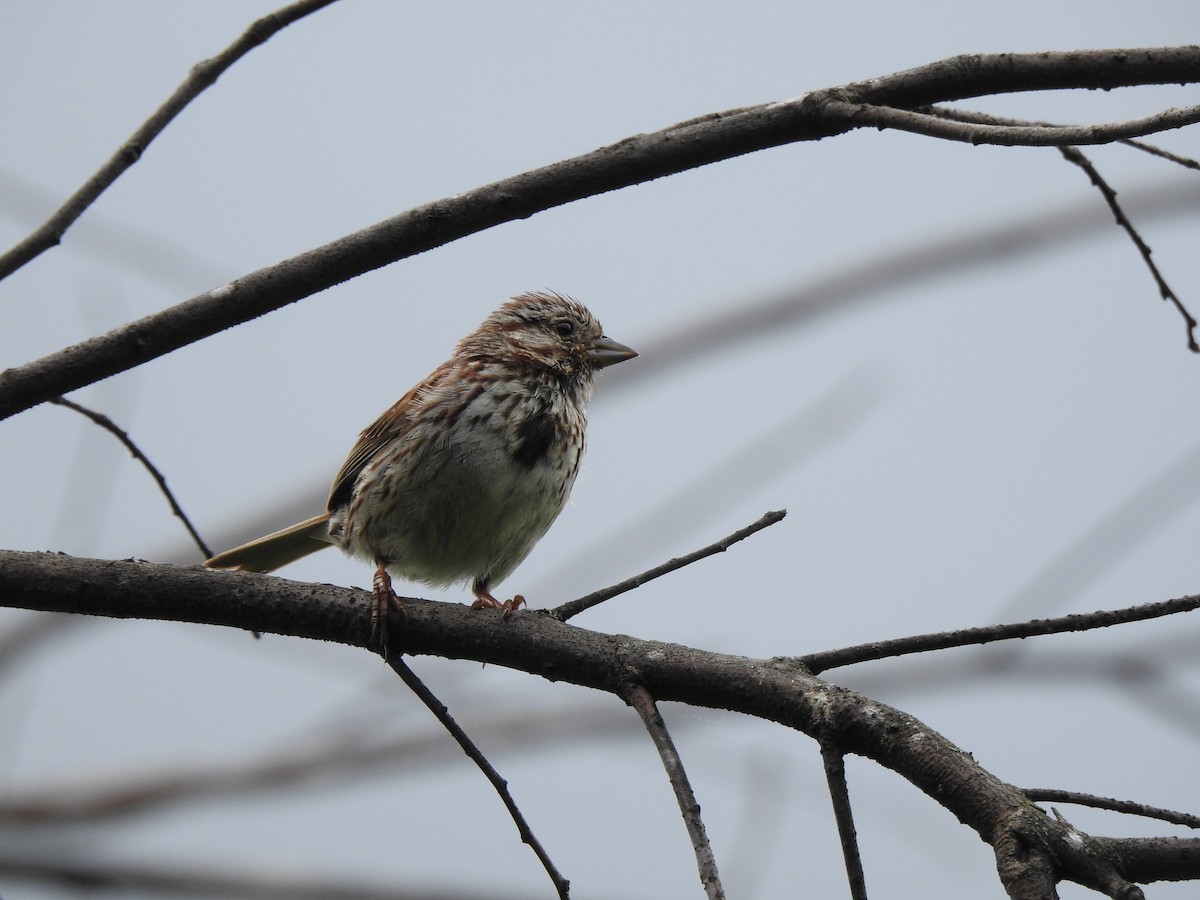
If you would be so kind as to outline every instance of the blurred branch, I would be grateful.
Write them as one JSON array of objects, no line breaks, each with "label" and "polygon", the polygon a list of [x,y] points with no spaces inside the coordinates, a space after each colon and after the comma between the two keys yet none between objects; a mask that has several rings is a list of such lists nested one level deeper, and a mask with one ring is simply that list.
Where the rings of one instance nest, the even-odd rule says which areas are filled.
[{"label": "blurred branch", "polygon": [[395,889],[323,878],[281,874],[275,870],[265,873],[229,871],[214,863],[194,870],[180,865],[158,866],[116,862],[108,859],[94,862],[64,859],[61,854],[40,859],[25,855],[11,856],[0,854],[0,872],[10,877],[55,883],[88,895],[103,891],[132,891],[191,896],[252,900],[435,900],[518,900],[516,895],[493,893],[482,895],[476,889],[460,891],[440,888]]},{"label": "blurred branch", "polygon": [[0,681],[8,674],[7,670],[18,663],[25,657],[76,627],[83,621],[75,617],[58,615],[51,613],[37,613],[17,622],[0,636]]},{"label": "blurred branch", "polygon": [[[914,716],[813,676],[794,661],[750,659],[659,642],[593,632],[544,616],[518,612],[507,619],[461,605],[406,598],[406,624],[400,636],[401,652],[490,663],[623,696],[631,671],[657,699],[745,713],[835,743],[841,752],[862,755],[901,775],[995,847],[999,875],[1006,886],[1069,880],[1103,891],[1133,881],[1200,879],[1200,839],[1096,839],[1047,816],[1028,799]],[[129,561],[75,559],[59,554],[1,551],[0,556],[0,605],[86,614],[196,622],[331,641],[364,648],[370,647],[370,592],[291,582],[276,577]],[[1135,888],[1121,896],[1141,896]]]},{"label": "blurred branch", "polygon": [[387,663],[434,715],[464,752],[481,771],[497,792],[517,827],[522,841],[531,847],[553,883],[560,900],[569,900],[569,883],[558,870],[533,832],[508,789],[505,781],[466,733],[453,718],[445,706],[398,655],[388,655]]},{"label": "blurred branch", "polygon": [[[400,736],[379,738],[377,726],[366,732],[341,731],[318,741],[300,742],[293,738],[256,757],[239,762],[196,763],[171,771],[110,777],[88,783],[60,784],[39,790],[34,788],[0,801],[0,822],[30,827],[70,824],[157,812],[182,803],[223,801],[228,798],[292,789],[308,784],[326,785],[368,776],[382,770],[399,770],[407,773],[428,772],[432,766],[449,764],[453,757],[447,754],[444,734],[440,730],[415,733],[409,727]],[[503,749],[526,748],[552,742],[559,749],[573,742],[632,737],[634,731],[621,728],[626,717],[621,710],[598,709],[589,703],[586,707],[534,713],[503,710],[472,728]]]},{"label": "blurred branch", "polygon": [[816,674],[838,667],[916,653],[1037,636],[1090,630],[1188,612],[1200,608],[1200,596],[1193,595],[1175,599],[1115,610],[1106,610],[1010,624],[976,627],[946,632],[925,634],[868,643],[796,657],[793,662]]},{"label": "blurred branch", "polygon": [[[1159,532],[1182,513],[1192,508],[1200,494],[1200,444],[1196,444],[1146,480],[1061,549],[1009,597],[995,614],[997,618],[1022,617],[1061,608]],[[1016,652],[1014,646],[1006,652]]]},{"label": "blurred branch", "polygon": [[0,257],[0,279],[5,278],[48,249],[58,244],[66,231],[100,195],[137,161],[148,146],[187,105],[212,84],[238,60],[290,24],[330,4],[335,0],[301,0],[255,21],[232,45],[218,55],[195,65],[185,80],[162,106],[151,115],[99,170],[42,225],[22,241]]},{"label": "blurred branch", "polygon": [[[230,266],[206,257],[201,248],[177,242],[160,230],[141,226],[93,209],[89,214],[73,227],[71,243],[62,250],[89,257],[105,266],[130,270],[172,292],[227,280],[237,273]],[[46,186],[7,168],[0,161],[0,215],[24,227],[34,227],[58,200],[58,194]]]},{"label": "blurred branch", "polygon": [[1169,622],[1162,629],[1125,629],[1121,635],[1128,640],[1137,634],[1127,649],[1081,645],[1077,647],[1040,642],[1026,649],[1019,667],[1011,664],[1006,644],[974,648],[973,652],[915,655],[892,660],[889,664],[845,670],[837,680],[848,687],[901,704],[906,697],[918,697],[926,701],[938,694],[976,695],[984,684],[996,686],[1003,677],[1003,691],[1015,693],[1027,688],[1031,697],[1050,684],[1067,693],[1112,689],[1112,695],[1127,702],[1126,715],[1137,717],[1155,716],[1163,727],[1179,733],[1188,741],[1200,740],[1200,703],[1190,677],[1180,670],[1197,663],[1198,626],[1172,628]]},{"label": "blurred branch", "polygon": [[174,496],[161,472],[140,449],[124,430],[120,428],[106,416],[79,404],[62,397],[51,398],[48,402],[70,409],[84,416],[113,435],[128,449],[132,456],[142,464],[158,484],[160,490],[166,498],[175,516],[180,519],[205,559],[213,555]]},{"label": "blurred branch", "polygon": [[727,517],[730,508],[765,490],[766,486],[824,454],[862,427],[897,387],[897,379],[868,366],[857,367],[762,432],[746,435],[729,452],[677,484],[651,504],[645,504],[634,517],[611,525],[608,535],[589,542],[551,569],[543,581],[582,583],[598,577],[593,572],[609,573],[615,560],[633,560],[660,552],[667,537],[679,542],[713,527],[709,524]]},{"label": "blurred branch", "polygon": [[658,752],[679,806],[696,858],[699,876],[708,900],[724,900],[725,893],[719,877],[717,866],[700,813],[700,809],[676,748],[653,697],[643,684],[634,680],[626,687],[625,700],[640,716]]},{"label": "blurred branch", "polygon": [[675,571],[700,560],[727,550],[734,544],[782,520],[786,515],[786,510],[768,511],[753,523],[712,544],[684,556],[672,559],[658,566],[609,587],[596,591],[548,611],[547,615],[564,622],[576,615],[622,593],[632,590],[652,580]]},{"label": "blurred branch", "polygon": [[846,116],[844,104],[876,104],[911,109],[938,102],[1005,92],[1078,88],[1105,89],[1143,84],[1189,83],[1200,80],[1200,47],[961,56],[895,74],[781,101],[706,115],[648,134],[637,135],[598,150],[428,204],[246,276],[116,330],[0,374],[0,420],[39,403],[143,363],[372,270],[491,227],[590,196],[791,142],[823,139],[868,124]]},{"label": "blurred branch", "polygon": [[[887,252],[864,250],[862,259],[823,275],[766,295],[725,298],[719,312],[673,327],[669,333],[646,344],[635,378],[623,375],[619,367],[606,375],[605,386],[593,403],[605,404],[625,390],[646,385],[646,381],[703,362],[711,365],[714,354],[801,329],[835,312],[846,313],[895,291],[914,297],[913,285],[1015,258],[1051,251],[1110,227],[1110,218],[1098,215],[1094,203],[1039,207],[1013,220],[905,246]],[[791,441],[799,434],[810,447],[861,420],[866,406],[878,402],[882,389],[857,374],[829,391],[813,408],[802,411],[742,450],[767,457],[773,440]],[[303,519],[327,500],[326,475],[319,475],[274,500],[261,500],[218,534],[218,544],[233,546],[278,528],[281,523]],[[1141,217],[1192,214],[1200,200],[1200,189],[1174,178],[1168,184],[1127,192],[1138,204]],[[610,541],[588,550],[588,557],[611,558],[609,547],[628,547],[629,528]],[[661,534],[662,521],[651,512],[631,527],[637,532]],[[692,486],[687,500],[697,508],[688,514],[689,523],[711,514],[712,503],[697,504]],[[762,474],[757,466],[738,466],[745,479]],[[154,558],[183,561],[186,557],[168,550]],[[572,573],[579,570],[578,558],[567,564]],[[722,470],[726,484],[732,471],[726,464]],[[669,503],[677,505],[682,496],[674,496]],[[820,434],[811,433],[814,425],[820,425]],[[778,464],[770,457],[765,468]]]}]

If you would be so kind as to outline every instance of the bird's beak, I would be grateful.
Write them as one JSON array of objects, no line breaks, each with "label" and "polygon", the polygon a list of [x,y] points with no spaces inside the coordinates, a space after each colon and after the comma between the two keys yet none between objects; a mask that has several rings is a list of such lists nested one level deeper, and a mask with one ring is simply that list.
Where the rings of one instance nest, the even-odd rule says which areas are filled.
[{"label": "bird's beak", "polygon": [[602,335],[594,341],[588,351],[588,356],[593,366],[597,368],[603,368],[637,356],[637,352],[627,346]]}]

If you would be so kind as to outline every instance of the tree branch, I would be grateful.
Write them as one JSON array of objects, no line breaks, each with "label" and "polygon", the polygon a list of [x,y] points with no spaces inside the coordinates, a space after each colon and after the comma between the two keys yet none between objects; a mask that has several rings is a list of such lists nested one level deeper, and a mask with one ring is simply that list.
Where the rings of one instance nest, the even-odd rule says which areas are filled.
[{"label": "tree branch", "polygon": [[483,230],[583,198],[750,153],[798,141],[817,140],[864,125],[848,117],[841,103],[885,105],[911,109],[939,102],[1002,92],[1075,88],[1101,88],[1200,81],[1200,46],[1170,48],[962,56],[892,75],[811,93],[795,99],[705,115],[649,134],[640,134],[598,150],[418,207],[373,226],[248,275],[172,307],[20,367],[0,373],[0,419],[135,366],[309,296],[348,279]]},{"label": "tree branch", "polygon": [[203,540],[167,485],[165,477],[161,472],[140,449],[125,431],[116,425],[110,418],[87,407],[61,397],[51,398],[49,402],[75,411],[110,433],[120,441],[137,461],[141,463],[155,480],[171,508],[175,516],[179,518],[202,554],[202,559],[207,559],[214,554]]},{"label": "tree branch", "polygon": [[1021,791],[1031,800],[1037,802],[1052,802],[1067,803],[1152,818],[1195,829],[1200,827],[1200,816],[1143,804],[1138,802],[1113,799],[1090,794],[1051,788],[1025,788]]},{"label": "tree branch", "polygon": [[925,634],[868,643],[833,650],[817,652],[796,658],[795,662],[814,674],[847,665],[917,653],[1026,637],[1090,630],[1187,612],[1200,608],[1200,594],[1115,610],[1106,610],[1010,624],[976,627],[946,632]]},{"label": "tree branch", "polygon": [[[1197,321],[1168,284],[1153,259],[1151,250],[1123,210],[1117,198],[1117,193],[1100,174],[1092,162],[1072,144],[1097,143],[1104,142],[1090,139],[1093,135],[1081,134],[1079,139],[1065,140],[1069,133],[1068,127],[1044,122],[1026,122],[974,112],[934,106],[931,110],[931,118],[942,119],[956,127],[1010,128],[1020,130],[1048,130],[1050,134],[1057,132],[1064,140],[1045,142],[1056,147],[1066,160],[1084,171],[1093,185],[1099,190],[1119,226],[1125,231],[1136,247],[1155,281],[1162,299],[1172,302],[1184,320],[1188,349],[1200,353],[1195,336]],[[1115,138],[1121,143],[1189,168],[1200,168],[1200,163],[1134,140],[1132,133]],[[1136,123],[1123,123],[1130,127]],[[1150,117],[1141,123],[1158,117]]]},{"label": "tree branch", "polygon": [[675,795],[696,856],[699,875],[708,900],[724,900],[725,894],[719,876],[717,866],[700,813],[700,808],[683,766],[682,761],[663,720],[653,697],[642,683],[634,681],[627,686],[624,699],[640,716],[658,752]]},{"label": "tree branch", "polygon": [[863,126],[881,129],[894,129],[927,136],[980,145],[1043,147],[1054,146],[1106,144],[1187,126],[1200,121],[1200,106],[1168,109],[1152,115],[1123,122],[1081,126],[1023,124],[974,123],[947,118],[925,112],[877,105],[832,101],[825,106],[827,112],[840,114]]},{"label": "tree branch", "polygon": [[1107,182],[1088,158],[1075,147],[1066,146],[1057,148],[1066,160],[1084,171],[1093,185],[1101,192],[1117,223],[1127,234],[1138,250],[1156,283],[1162,299],[1171,302],[1184,319],[1186,330],[1188,348],[1193,352],[1200,353],[1200,349],[1195,336],[1197,321],[1168,284],[1152,258],[1151,250],[1122,209],[1117,199],[1117,193]]},{"label": "tree branch", "polygon": [[630,578],[549,610],[547,614],[564,622],[578,614],[620,594],[630,591],[650,581],[720,552],[724,552],[734,544],[782,520],[786,515],[786,510],[768,511],[753,523],[712,544],[681,557],[675,558]]},{"label": "tree branch", "polygon": [[330,4],[336,0],[301,0],[255,21],[233,44],[218,55],[195,65],[187,77],[166,102],[147,119],[104,165],[41,226],[0,257],[0,279],[4,278],[59,242],[66,231],[101,194],[138,160],[149,145],[188,104],[212,84],[238,60],[290,24]]},{"label": "tree branch", "polygon": [[[1138,881],[1200,877],[1200,839],[1119,840],[1091,838],[1047,816],[1015,788],[980,766],[973,758],[911,715],[817,678],[788,660],[758,660],[585,630],[547,616],[520,612],[509,618],[457,604],[406,598],[406,623],[398,639],[400,651],[490,663],[623,696],[630,677],[639,680],[657,699],[741,712],[834,742],[842,752],[864,756],[903,776],[995,847],[1004,883],[1018,883],[1036,859],[1050,860],[1050,877],[1070,879],[1100,890],[1118,863],[1123,877]],[[344,643],[370,649],[370,600],[368,591],[292,582],[277,577],[139,562],[78,559],[59,554],[0,551],[0,605],[85,614],[203,623]]]},{"label": "tree branch", "polygon": [[386,662],[434,715],[464,752],[481,771],[497,792],[517,827],[521,840],[532,849],[551,880],[560,900],[569,900],[569,882],[559,871],[532,830],[508,789],[506,782],[457,722],[453,718],[446,707],[397,654],[389,657]]},{"label": "tree branch", "polygon": [[819,742],[826,779],[838,832],[852,900],[867,900],[865,879],[845,774],[844,757],[839,748],[827,738],[822,737]]}]

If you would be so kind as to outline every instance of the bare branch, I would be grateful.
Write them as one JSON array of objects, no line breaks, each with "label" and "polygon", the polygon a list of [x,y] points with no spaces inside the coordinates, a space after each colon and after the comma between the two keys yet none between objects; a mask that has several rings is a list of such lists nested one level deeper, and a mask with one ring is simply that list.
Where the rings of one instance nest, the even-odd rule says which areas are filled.
[{"label": "bare branch", "polygon": [[140,449],[124,430],[119,427],[108,417],[89,408],[62,397],[49,399],[49,402],[75,411],[111,433],[128,449],[132,456],[142,464],[155,480],[168,502],[173,512],[182,522],[205,559],[213,555],[174,496],[161,472]]},{"label": "bare branch", "polygon": [[865,880],[846,780],[843,754],[833,742],[823,737],[819,741],[822,759],[841,845],[852,900],[867,900]]},{"label": "bare branch", "polygon": [[1126,140],[1121,143],[1151,155],[1159,157],[1189,169],[1200,170],[1200,161],[1171,153],[1159,147],[1137,140]]},{"label": "bare branch", "polygon": [[334,0],[300,0],[254,22],[236,41],[218,55],[197,64],[168,100],[146,120],[101,168],[40,227],[0,257],[0,279],[5,278],[45,251],[59,243],[64,233],[102,193],[139,159],[148,146],[185,107],[242,57],[290,24],[334,2]]},{"label": "bare branch", "polygon": [[825,138],[864,125],[826,107],[831,103],[873,104],[912,109],[943,101],[1001,92],[1074,88],[1110,88],[1152,83],[1200,82],[1200,46],[1171,48],[966,56],[789,100],[711,114],[651,133],[633,136],[608,147],[430,203],[207,292],[178,305],[20,367],[0,373],[0,419],[155,358],[364,273],[477,232],[582,198],[788,143]]},{"label": "bare branch", "polygon": [[[1027,798],[914,716],[811,675],[793,661],[748,659],[660,642],[591,632],[546,616],[519,612],[508,618],[460,605],[406,598],[406,622],[399,637],[403,652],[485,662],[624,696],[631,670],[659,699],[740,712],[835,742],[842,752],[864,756],[903,776],[994,846],[1006,885],[1020,881],[1033,860],[1048,860],[1048,879],[1065,878],[1097,889],[1121,884],[1112,865],[1119,860],[1121,877],[1137,881],[1200,878],[1200,839],[1094,839],[1047,816]],[[292,582],[277,577],[127,561],[77,559],[58,554],[0,551],[0,605],[78,613],[197,622],[332,641],[369,648],[371,595],[366,591]]]},{"label": "bare branch", "polygon": [[1022,146],[1033,147],[1104,144],[1183,127],[1200,122],[1200,106],[1168,109],[1146,117],[1122,122],[1082,126],[1038,124],[969,123],[919,111],[869,104],[857,104],[832,100],[826,107],[827,111],[841,115],[864,126],[896,130],[979,145]]},{"label": "bare branch", "polygon": [[81,623],[81,619],[47,613],[40,613],[17,623],[0,636],[0,681],[8,674],[8,670],[44,646],[72,630]]},{"label": "bare branch", "polygon": [[1029,91],[1080,89],[1107,89],[1149,84],[1182,84],[1194,81],[1200,45],[1174,47],[1026,53],[964,54],[883,77],[857,82],[846,87],[842,99],[912,109],[931,104],[989,95]]},{"label": "bare branch", "polygon": [[[1167,283],[1151,257],[1152,251],[1126,216],[1117,199],[1117,192],[1108,184],[1088,158],[1077,148],[1065,145],[1084,143],[1102,143],[1103,141],[1072,140],[1059,142],[1047,142],[1056,146],[1067,161],[1081,168],[1101,193],[1113,214],[1118,225],[1124,229],[1134,243],[1157,284],[1162,299],[1171,301],[1185,320],[1188,348],[1193,352],[1200,352],[1195,336],[1197,322]],[[932,107],[932,113],[935,118],[943,118],[953,122],[990,127],[1009,127],[1021,129],[1062,129],[1066,127],[1044,122],[1034,123],[943,107]],[[1200,164],[1149,145],[1126,139],[1119,139],[1122,143],[1188,167],[1200,168]]]},{"label": "bare branch", "polygon": [[1116,610],[1108,610],[1009,624],[968,628],[955,631],[926,634],[868,643],[798,657],[793,661],[815,675],[833,668],[875,660],[943,649],[1044,635],[1084,631],[1189,612],[1200,607],[1200,596],[1195,595]]},{"label": "bare branch", "polygon": [[1066,803],[1119,812],[1160,820],[1192,828],[1200,828],[1200,816],[1148,805],[1136,802],[1113,799],[1090,794],[1051,788],[1028,788],[1021,791],[1032,801]]},{"label": "bare branch", "polygon": [[497,792],[517,827],[522,841],[531,847],[553,883],[560,900],[569,900],[569,883],[557,869],[540,842],[535,836],[508,789],[505,781],[461,727],[457,723],[444,705],[397,654],[388,656],[388,664],[443,725],[465,753],[479,768]]},{"label": "bare branch", "polygon": [[1195,336],[1197,322],[1167,283],[1151,256],[1152,252],[1124,212],[1117,200],[1117,193],[1102,177],[1088,158],[1075,147],[1060,147],[1059,149],[1065,159],[1083,170],[1101,193],[1113,213],[1118,225],[1124,229],[1134,243],[1157,284],[1162,299],[1172,302],[1185,321],[1188,347],[1192,352],[1200,353],[1200,349]]},{"label": "bare branch", "polygon": [[632,682],[626,688],[625,699],[641,718],[659,754],[676,798],[695,853],[700,879],[709,900],[723,900],[725,895],[697,802],[676,747],[667,729],[652,695],[641,682]]},{"label": "bare branch", "polygon": [[578,614],[620,594],[634,589],[650,581],[720,552],[724,552],[732,545],[782,520],[786,515],[786,510],[766,512],[760,519],[716,542],[682,557],[675,558],[612,586],[599,590],[550,610],[545,614],[564,622]]}]

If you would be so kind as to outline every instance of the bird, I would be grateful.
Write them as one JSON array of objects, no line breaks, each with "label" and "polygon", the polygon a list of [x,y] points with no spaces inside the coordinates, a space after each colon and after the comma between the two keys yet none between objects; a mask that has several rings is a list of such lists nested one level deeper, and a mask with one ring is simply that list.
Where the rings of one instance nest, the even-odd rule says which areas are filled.
[{"label": "bird", "polygon": [[586,414],[596,371],[638,356],[635,350],[608,337],[587,307],[570,296],[550,291],[533,291],[505,302],[457,344],[450,358],[412,388],[362,432],[333,481],[325,512],[205,560],[206,567],[267,573],[331,545],[376,566],[372,584],[371,644],[387,658],[387,617],[390,609],[405,612],[390,576],[435,586],[470,584],[474,608],[499,608],[506,619],[525,601],[521,595],[499,602],[491,591],[521,563],[562,511],[574,484],[585,445]]}]

